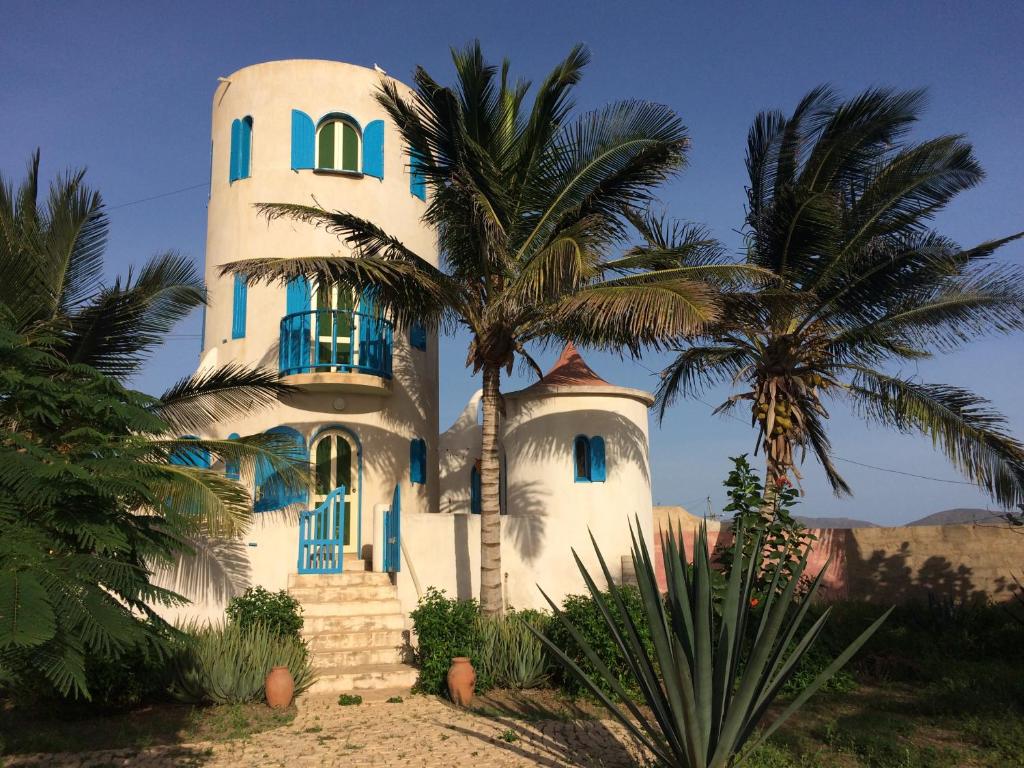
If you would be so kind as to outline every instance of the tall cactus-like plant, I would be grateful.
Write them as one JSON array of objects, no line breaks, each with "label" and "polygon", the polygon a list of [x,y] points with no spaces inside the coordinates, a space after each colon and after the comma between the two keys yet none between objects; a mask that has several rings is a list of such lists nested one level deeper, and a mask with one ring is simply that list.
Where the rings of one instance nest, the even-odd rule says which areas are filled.
[{"label": "tall cactus-like plant", "polygon": [[[639,526],[632,533],[632,557],[654,648],[648,653],[595,540],[593,545],[609,590],[605,598],[574,549],[573,556],[617,646],[636,679],[646,710],[630,697],[580,633],[545,594],[555,614],[619,701],[613,699],[551,640],[534,630],[543,643],[663,765],[685,768],[727,768],[770,736],[849,660],[887,618],[891,609],[872,624],[776,716],[766,722],[767,711],[818,637],[829,618],[830,608],[807,626],[808,611],[822,581],[825,568],[813,580],[805,597],[797,599],[796,589],[807,564],[806,550],[792,569],[763,562],[759,541],[748,555],[744,550],[743,520],[738,520],[733,550],[733,563],[720,604],[716,606],[705,524],[701,526],[689,560],[679,531],[661,535],[668,594],[659,593],[654,566]],[[755,582],[765,566],[769,568],[771,586],[762,599],[755,597]]]}]

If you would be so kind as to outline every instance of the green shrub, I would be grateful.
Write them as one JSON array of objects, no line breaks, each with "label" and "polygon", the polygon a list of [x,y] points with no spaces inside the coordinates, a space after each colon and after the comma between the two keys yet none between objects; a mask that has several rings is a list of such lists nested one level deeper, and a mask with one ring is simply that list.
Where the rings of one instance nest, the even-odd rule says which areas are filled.
[{"label": "green shrub", "polygon": [[260,586],[248,588],[241,596],[232,597],[226,611],[228,620],[244,629],[260,624],[280,636],[299,637],[303,624],[301,604],[284,590],[272,593]]},{"label": "green shrub", "polygon": [[200,626],[194,624],[184,627],[186,637],[172,659],[171,693],[180,700],[195,703],[213,703],[222,704],[258,702],[265,698],[264,684],[266,676],[274,666],[287,666],[295,682],[295,694],[299,695],[311,686],[315,678],[305,642],[298,638],[280,635],[260,624],[244,627],[237,623]]},{"label": "green shrub", "polygon": [[[600,659],[612,672],[628,693],[639,693],[633,676],[609,630],[594,599],[589,595],[570,595],[564,599],[561,609],[568,621],[578,630]],[[607,685],[576,643],[563,622],[552,621],[546,634],[549,639],[562,650],[608,693],[612,693],[611,686]],[[636,626],[641,640],[649,652],[652,648],[650,633],[639,590],[632,586],[622,586],[619,592],[629,615]],[[577,694],[585,690],[578,679],[560,665],[555,668],[555,679],[561,688],[572,694]],[[600,597],[607,601],[610,593],[604,592]],[[620,619],[617,623],[621,631],[624,624]]]},{"label": "green shrub", "polygon": [[530,625],[543,634],[550,624],[550,616],[538,611],[511,612],[502,618],[479,617],[477,628],[480,644],[478,655],[478,675],[498,687],[519,689],[540,687],[547,682],[552,666],[544,646],[530,630]]},{"label": "green shrub", "polygon": [[414,630],[418,640],[415,659],[419,669],[419,677],[414,689],[421,692],[441,695],[447,692],[446,676],[453,657],[462,656],[469,657],[477,671],[476,691],[481,692],[491,688],[490,680],[481,672],[481,644],[478,620],[479,610],[475,600],[462,601],[447,597],[446,592],[428,586],[427,594],[420,598],[417,608],[411,613]]},{"label": "green shrub", "polygon": [[166,699],[170,679],[168,649],[146,644],[131,647],[116,657],[94,654],[86,658],[85,675],[90,697],[88,701],[78,699],[67,703],[73,707],[110,712],[126,711],[154,701]]},{"label": "green shrub", "polygon": [[338,704],[341,706],[354,706],[362,704],[363,700],[362,695],[354,694],[341,693],[338,698]]}]

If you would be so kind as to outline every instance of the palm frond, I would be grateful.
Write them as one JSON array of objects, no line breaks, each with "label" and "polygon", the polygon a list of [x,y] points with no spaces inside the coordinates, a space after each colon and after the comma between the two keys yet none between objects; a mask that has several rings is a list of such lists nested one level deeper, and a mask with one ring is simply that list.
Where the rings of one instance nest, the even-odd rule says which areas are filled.
[{"label": "palm frond", "polygon": [[170,431],[181,433],[202,432],[219,422],[226,423],[271,405],[284,395],[294,392],[294,388],[280,381],[278,371],[236,363],[230,363],[220,367],[200,370],[179,380],[161,395],[153,407],[153,413],[168,423]]},{"label": "palm frond", "polygon": [[667,410],[677,398],[700,397],[707,389],[728,381],[735,381],[752,363],[754,358],[749,349],[738,345],[701,345],[681,350],[677,356],[660,374],[660,380],[656,393],[659,418],[663,418]]},{"label": "palm frond", "polygon": [[852,367],[853,379],[847,390],[856,409],[868,419],[904,432],[915,431],[925,434],[968,479],[982,487],[1004,506],[1010,508],[1024,502],[1024,446],[1008,434],[1006,418],[991,408],[988,401],[962,388],[946,385],[920,383],[860,367]]}]

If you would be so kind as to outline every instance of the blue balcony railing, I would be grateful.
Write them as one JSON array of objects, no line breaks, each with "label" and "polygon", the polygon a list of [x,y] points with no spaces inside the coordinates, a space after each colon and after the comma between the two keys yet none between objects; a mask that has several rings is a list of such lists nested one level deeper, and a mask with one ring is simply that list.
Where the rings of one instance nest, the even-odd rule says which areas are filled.
[{"label": "blue balcony railing", "polygon": [[391,322],[368,313],[341,309],[324,309],[291,313],[282,318],[280,326],[279,370],[283,376],[304,373],[363,373],[391,379],[392,372],[393,326]]}]

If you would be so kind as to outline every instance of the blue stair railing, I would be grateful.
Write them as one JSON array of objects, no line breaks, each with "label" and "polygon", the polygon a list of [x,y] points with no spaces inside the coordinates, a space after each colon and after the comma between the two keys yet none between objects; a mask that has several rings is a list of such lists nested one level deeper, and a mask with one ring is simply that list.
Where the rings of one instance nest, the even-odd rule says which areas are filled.
[{"label": "blue stair railing", "polygon": [[396,485],[391,506],[384,514],[383,549],[383,571],[390,573],[396,573],[400,572],[401,548],[401,520],[400,487]]},{"label": "blue stair railing", "polygon": [[339,487],[329,493],[323,502],[313,510],[301,512],[299,520],[300,533],[298,565],[298,573],[306,574],[341,573],[343,568],[343,554],[345,523],[345,487]]}]

